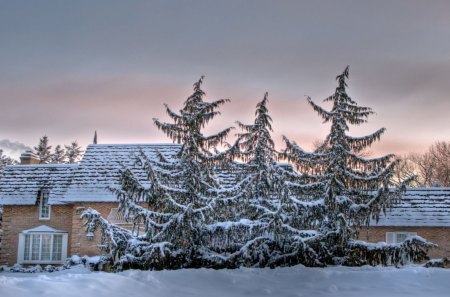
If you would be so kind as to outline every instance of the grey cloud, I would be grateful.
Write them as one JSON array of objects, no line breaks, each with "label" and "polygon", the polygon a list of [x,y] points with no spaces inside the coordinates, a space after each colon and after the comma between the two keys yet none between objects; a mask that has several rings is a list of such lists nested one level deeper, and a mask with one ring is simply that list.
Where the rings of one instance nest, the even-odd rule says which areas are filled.
[{"label": "grey cloud", "polygon": [[0,148],[2,148],[9,151],[13,154],[21,153],[26,150],[30,150],[31,148],[24,144],[20,142],[16,141],[12,141],[8,139],[3,139],[1,140],[0,141]]},{"label": "grey cloud", "polygon": [[[415,142],[411,149],[449,134],[450,123],[445,111],[449,109],[450,47],[450,1],[444,1],[313,1],[134,1],[128,2],[109,0],[67,2],[42,0],[37,3],[10,1],[0,9],[0,33],[2,37],[0,51],[0,126],[5,132],[1,137],[35,143],[41,135],[48,134],[52,143],[66,143],[75,138],[87,145],[92,139],[93,130],[99,130],[101,141],[151,141],[165,137],[153,127],[151,117],[164,117],[163,102],[176,109],[191,91],[191,84],[202,74],[207,74],[206,89],[209,98],[228,97],[233,101],[224,108],[221,118],[211,125],[211,131],[232,124],[236,120],[251,121],[256,102],[268,90],[276,133],[296,137],[302,145],[325,134],[320,120],[304,102],[303,95],[310,95],[317,102],[331,94],[335,87],[334,78],[348,63],[351,67],[349,92],[360,104],[371,106],[379,114],[370,121],[369,131],[384,125],[388,128],[386,143],[397,145],[394,138],[406,135]],[[405,131],[414,131],[415,135],[409,136]]]}]

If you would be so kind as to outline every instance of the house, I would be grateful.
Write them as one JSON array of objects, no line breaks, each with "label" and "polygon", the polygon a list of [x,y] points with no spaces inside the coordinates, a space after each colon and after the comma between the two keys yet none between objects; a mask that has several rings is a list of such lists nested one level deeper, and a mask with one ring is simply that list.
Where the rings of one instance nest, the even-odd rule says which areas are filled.
[{"label": "house", "polygon": [[[99,234],[87,234],[80,218],[80,212],[89,207],[94,208],[112,223],[127,224],[117,210],[118,204],[115,196],[108,188],[118,187],[119,170],[125,166],[133,165],[134,156],[142,150],[147,155],[163,154],[167,158],[173,158],[179,150],[179,145],[169,144],[143,144],[139,145],[121,144],[94,144],[88,146],[84,156],[79,164],[39,164],[36,156],[29,151],[21,156],[21,165],[6,166],[0,180],[0,203],[3,207],[3,237],[0,252],[0,264],[62,264],[69,255],[98,255]],[[446,256],[450,258],[450,188],[433,188],[431,189],[409,189],[405,194],[401,203],[395,206],[373,226],[361,232],[361,239],[373,242],[385,241],[389,243],[400,242],[408,236],[417,234],[439,245],[439,248],[432,250],[430,254],[434,258]],[[145,181],[145,173],[136,169],[135,173]]]},{"label": "house", "polygon": [[387,210],[386,215],[381,215],[378,222],[373,221],[368,229],[361,230],[360,239],[370,242],[376,242],[399,243],[409,236],[418,235],[438,245],[438,247],[431,249],[428,254],[432,258],[441,258],[445,257],[450,258],[450,188],[408,188],[399,203],[393,205],[391,209]]},{"label": "house", "polygon": [[89,145],[82,160],[79,164],[39,164],[36,156],[29,151],[21,156],[21,165],[6,166],[0,179],[0,205],[3,205],[3,237],[0,252],[0,265],[17,263],[26,264],[63,264],[68,255],[95,255],[99,253],[98,246],[100,238],[99,234],[86,234],[83,223],[80,219],[80,212],[90,206],[100,212],[102,216],[114,223],[121,224],[127,224],[117,211],[118,204],[115,195],[107,188],[118,186],[119,170],[124,166],[132,165],[134,161],[133,156],[137,154],[142,150],[146,155],[154,155],[158,152],[168,157],[173,156],[179,151],[179,145],[167,144],[133,145],[100,145]]}]

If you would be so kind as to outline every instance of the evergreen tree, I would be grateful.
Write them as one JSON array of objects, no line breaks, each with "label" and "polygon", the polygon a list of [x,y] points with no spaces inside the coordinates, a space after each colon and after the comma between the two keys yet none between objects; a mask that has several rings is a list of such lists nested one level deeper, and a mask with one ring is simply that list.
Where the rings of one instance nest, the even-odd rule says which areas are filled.
[{"label": "evergreen tree", "polygon": [[61,146],[62,145],[57,145],[55,148],[53,153],[51,157],[51,163],[55,163],[59,164],[61,163],[65,163],[66,156],[66,152],[65,151]]},{"label": "evergreen tree", "polygon": [[[390,188],[390,181],[394,172],[395,163],[394,155],[388,155],[377,158],[366,158],[358,154],[379,139],[386,129],[382,128],[372,134],[361,137],[355,137],[347,135],[350,125],[359,125],[365,123],[367,119],[374,112],[369,108],[360,106],[348,96],[346,91],[347,85],[346,80],[349,74],[348,66],[343,73],[337,76],[338,85],[334,94],[324,100],[333,104],[331,111],[327,111],[315,103],[308,96],[307,101],[326,123],[331,123],[331,128],[322,145],[310,157],[305,157],[305,152],[286,138],[287,154],[296,164],[301,171],[317,175],[320,187],[317,195],[323,199],[325,216],[321,220],[320,231],[324,236],[329,248],[328,252],[336,257],[345,257],[349,252],[349,248],[352,244],[351,239],[357,238],[359,227],[368,225],[371,219],[377,219],[381,211],[388,207],[393,200],[398,198],[398,192]],[[358,260],[352,257],[349,261]]]},{"label": "evergreen tree", "polygon": [[272,120],[268,112],[267,106],[268,98],[268,93],[265,93],[263,100],[257,104],[255,114],[256,118],[253,124],[249,125],[238,122],[239,127],[245,132],[238,134],[240,141],[240,146],[241,150],[239,156],[248,165],[247,169],[251,172],[253,181],[251,182],[252,187],[250,191],[256,199],[262,198],[266,200],[273,196],[273,190],[284,179],[277,174],[277,165],[278,153],[276,152],[274,142],[271,136],[272,128],[271,124]]},{"label": "evergreen tree", "polygon": [[[272,129],[267,107],[267,94],[257,106],[255,121],[252,125],[238,124],[244,131],[238,135],[238,141],[220,153],[217,148],[232,129],[228,128],[214,135],[205,136],[202,131],[205,125],[219,113],[218,108],[227,101],[223,99],[212,102],[203,101],[205,94],[201,88],[203,77],[194,85],[194,93],[188,97],[180,111],[176,112],[165,106],[172,123],[164,123],[154,118],[155,125],[181,146],[177,152],[155,151],[149,154],[142,152],[137,157],[135,166],[121,170],[120,187],[112,189],[119,201],[119,207],[126,219],[132,220],[135,227],[144,224],[144,234],[139,234],[110,224],[94,210],[89,209],[81,216],[87,218],[86,227],[89,232],[101,227],[103,247],[112,255],[117,268],[172,269],[193,267],[235,268],[241,266],[280,266],[300,264],[315,266],[340,263],[349,265],[376,264],[399,264],[426,258],[426,250],[433,245],[417,236],[397,245],[377,245],[355,240],[360,227],[368,224],[371,218],[377,218],[381,210],[388,206],[398,193],[389,187],[395,163],[392,155],[376,158],[366,158],[360,153],[381,137],[384,128],[366,137],[351,137],[346,134],[350,125],[362,124],[372,112],[370,108],[360,107],[346,94],[348,68],[337,79],[339,83],[335,93],[326,100],[334,103],[331,111],[324,110],[309,99],[308,101],[331,126],[331,131],[322,144],[312,153],[304,151],[295,143],[285,138],[287,147],[282,156],[294,164],[295,168],[277,164],[279,156],[270,134]],[[244,163],[229,162],[237,155]]]},{"label": "evergreen tree", "polygon": [[34,149],[36,154],[40,159],[40,163],[49,163],[51,160],[51,155],[52,157],[51,150],[52,146],[49,145],[49,141],[47,136],[45,134],[41,139],[40,137],[39,143]]},{"label": "evergreen tree", "polygon": [[70,145],[65,145],[65,149],[66,151],[65,156],[67,159],[67,163],[77,163],[80,159],[82,155],[83,152],[81,148],[78,144],[77,141],[73,141]]},{"label": "evergreen tree", "polygon": [[211,102],[205,102],[202,98],[206,95],[201,88],[203,77],[194,84],[194,93],[186,100],[182,109],[177,114],[166,106],[166,110],[173,123],[164,123],[154,118],[155,125],[174,141],[183,145],[178,155],[178,161],[174,165],[162,159],[156,171],[161,183],[170,187],[164,187],[165,195],[168,199],[164,199],[163,204],[167,205],[165,211],[177,214],[168,221],[172,225],[166,233],[170,238],[171,242],[178,246],[182,245],[189,255],[194,255],[192,261],[204,261],[208,257],[204,255],[207,244],[204,239],[205,231],[205,226],[213,224],[217,221],[213,211],[217,202],[231,193],[234,189],[224,189],[214,171],[222,167],[226,163],[232,159],[236,144],[222,152],[217,151],[217,146],[225,144],[225,140],[232,128],[227,128],[214,135],[207,136],[203,134],[202,130],[205,125],[220,113],[217,108],[230,100],[222,99]]},{"label": "evergreen tree", "polygon": [[[148,156],[142,153],[138,156],[137,165],[147,173],[150,189],[144,186],[130,169],[123,170],[121,176],[121,187],[113,190],[119,198],[120,208],[128,218],[132,214],[135,221],[140,220],[145,222],[145,232],[139,239],[142,245],[138,248],[149,252],[142,254],[133,245],[121,250],[111,245],[112,252],[122,256],[121,265],[125,263],[134,267],[158,268],[156,267],[173,268],[211,266],[217,261],[221,261],[220,257],[213,256],[210,230],[214,229],[220,214],[215,213],[215,207],[219,200],[225,200],[237,192],[236,187],[227,188],[222,186],[221,178],[215,175],[215,171],[225,167],[225,163],[229,162],[237,148],[237,143],[222,152],[217,152],[217,145],[225,144],[225,139],[232,128],[228,128],[214,135],[207,136],[202,133],[203,127],[219,113],[218,108],[229,100],[222,99],[207,103],[203,99],[205,94],[201,87],[203,76],[194,86],[194,92],[184,103],[183,107],[177,114],[166,105],[166,110],[173,123],[165,123],[154,118],[155,125],[181,146],[176,156],[166,156],[159,152],[156,156]],[[141,207],[138,202],[148,202],[148,209]],[[96,217],[89,213],[85,213],[91,220]]]},{"label": "evergreen tree", "polygon": [[[245,196],[247,203],[240,203],[251,212],[244,214],[245,218],[257,218],[251,227],[252,237],[240,251],[244,251],[240,256],[245,265],[271,266],[292,265],[300,263],[312,266],[325,266],[317,253],[323,253],[320,242],[321,238],[316,230],[323,215],[323,204],[321,199],[316,199],[313,195],[321,185],[317,183],[316,176],[305,173],[300,174],[289,164],[276,162],[281,159],[290,157],[288,153],[279,154],[276,150],[271,136],[272,128],[272,121],[267,108],[268,96],[266,92],[263,100],[257,104],[254,123],[249,126],[238,122],[244,133],[239,134],[240,148],[240,157],[245,161],[243,174],[250,180],[246,185]],[[304,152],[304,157],[310,158],[312,154]],[[252,259],[247,259],[250,254]],[[255,224],[260,228],[254,228]]]},{"label": "evergreen tree", "polygon": [[[241,231],[239,237],[243,240],[247,239],[240,251],[240,260],[252,265],[265,266],[279,265],[291,260],[290,255],[304,253],[304,245],[299,251],[295,242],[300,239],[307,247],[307,241],[306,237],[310,237],[310,233],[305,237],[304,229],[310,227],[306,222],[310,222],[311,211],[314,207],[298,199],[299,195],[304,195],[307,191],[309,186],[304,176],[300,175],[288,164],[281,164],[276,161],[281,158],[280,153],[276,151],[274,142],[271,135],[272,129],[272,120],[268,112],[267,104],[268,100],[268,93],[265,93],[263,100],[257,104],[254,123],[249,125],[238,122],[239,127],[245,132],[238,134],[240,149],[239,157],[245,162],[241,171],[243,175],[242,180],[246,177],[244,201],[240,201],[237,206],[240,210],[236,211],[241,217],[252,220],[252,225],[245,221],[244,227],[235,223],[237,231]],[[242,232],[246,230],[245,225],[251,230],[250,237]],[[248,253],[248,249],[252,249],[254,253]],[[245,255],[251,255],[250,259]]]},{"label": "evergreen tree", "polygon": [[8,156],[4,155],[2,149],[0,149],[0,170],[6,165],[12,165],[17,164],[17,161]]}]

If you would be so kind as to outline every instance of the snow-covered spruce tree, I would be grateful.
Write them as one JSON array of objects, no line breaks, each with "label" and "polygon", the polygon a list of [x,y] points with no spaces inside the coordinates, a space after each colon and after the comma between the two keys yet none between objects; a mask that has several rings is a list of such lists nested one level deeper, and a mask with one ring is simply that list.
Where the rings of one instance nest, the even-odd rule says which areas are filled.
[{"label": "snow-covered spruce tree", "polygon": [[73,141],[70,145],[65,145],[65,151],[66,149],[65,156],[67,160],[67,163],[71,164],[72,163],[77,163],[80,159],[83,153],[83,151],[79,145],[78,145],[77,141]]},{"label": "snow-covered spruce tree", "polygon": [[12,165],[17,164],[17,161],[12,158],[8,156],[3,154],[3,150],[1,148],[0,151],[0,172],[3,167],[3,166],[8,165]]},{"label": "snow-covered spruce tree", "polygon": [[170,137],[173,141],[182,145],[176,161],[173,165],[162,159],[156,171],[161,184],[168,185],[164,188],[166,199],[167,211],[177,214],[169,221],[171,226],[167,233],[170,238],[170,242],[185,252],[188,259],[187,264],[194,267],[221,265],[222,259],[214,255],[215,237],[210,231],[218,221],[226,220],[229,214],[225,208],[215,206],[230,200],[235,199],[240,185],[225,186],[215,172],[226,170],[225,166],[231,161],[237,148],[237,143],[220,153],[216,147],[225,144],[225,140],[232,128],[227,128],[214,135],[205,136],[202,131],[203,127],[219,113],[218,108],[229,100],[221,99],[211,102],[205,102],[203,98],[205,94],[201,87],[203,77],[194,84],[194,92],[185,102],[179,113],[173,112],[167,105],[165,110],[174,123],[164,123],[155,118],[155,125]]},{"label": "snow-covered spruce tree", "polygon": [[[223,99],[212,102],[205,102],[202,98],[206,95],[201,88],[203,77],[194,85],[194,93],[186,100],[182,109],[177,114],[166,105],[166,110],[173,123],[165,123],[154,118],[155,125],[165,133],[175,142],[181,144],[178,155],[170,157],[159,153],[155,156],[147,156],[142,152],[138,157],[137,166],[145,172],[150,187],[144,185],[131,168],[123,170],[120,178],[121,186],[114,190],[119,200],[120,209],[124,211],[125,217],[133,217],[135,222],[143,222],[145,231],[142,235],[133,237],[124,247],[118,249],[112,232],[107,245],[116,258],[120,258],[117,264],[123,268],[136,267],[147,269],[172,269],[186,267],[217,267],[225,265],[224,260],[211,249],[214,237],[210,231],[217,222],[217,218],[227,216],[215,207],[217,202],[236,198],[238,186],[223,187],[215,172],[231,160],[237,147],[237,143],[222,152],[217,152],[217,146],[223,143],[231,128],[226,129],[214,135],[205,136],[201,129],[219,113],[218,108],[229,100]],[[92,220],[102,223],[91,210],[83,214],[88,218],[89,226],[96,226]],[[143,207],[144,202],[148,207]]]},{"label": "snow-covered spruce tree", "polygon": [[[286,151],[288,158],[296,164],[300,171],[316,175],[321,186],[317,194],[324,200],[325,215],[322,219],[321,225],[319,230],[327,247],[331,263],[342,263],[350,265],[355,265],[367,263],[377,263],[378,258],[383,265],[379,255],[386,255],[386,247],[375,247],[360,241],[355,241],[362,226],[368,226],[371,219],[377,220],[380,214],[392,203],[399,198],[399,189],[393,189],[390,183],[396,163],[393,155],[388,155],[377,158],[366,158],[358,154],[378,140],[385,131],[384,127],[374,133],[363,137],[354,137],[347,135],[350,125],[359,125],[365,123],[367,119],[374,112],[369,108],[360,106],[348,96],[346,91],[349,68],[347,67],[343,73],[337,76],[338,86],[334,94],[324,100],[333,104],[331,111],[327,111],[315,103],[308,97],[308,102],[319,115],[324,119],[325,123],[331,123],[331,129],[322,145],[312,154],[306,156],[304,151],[294,143],[285,138],[287,147]],[[395,253],[406,256],[411,260],[422,260],[431,244],[420,238],[416,238],[401,246],[390,247]],[[389,258],[394,262],[403,257]]]},{"label": "snow-covered spruce tree", "polygon": [[51,156],[51,163],[56,163],[58,164],[65,163],[66,156],[66,152],[65,151],[61,146],[62,145],[57,145],[54,150],[53,154]]},{"label": "snow-covered spruce tree", "polygon": [[34,149],[36,154],[40,159],[40,163],[49,163],[51,160],[51,155],[52,157],[51,150],[52,146],[49,145],[49,141],[47,136],[45,134],[41,139],[40,137],[39,143]]},{"label": "snow-covered spruce tree", "polygon": [[312,188],[303,175],[299,175],[287,164],[279,164],[280,153],[276,151],[274,142],[271,135],[272,129],[272,121],[267,108],[268,96],[266,92],[262,101],[257,104],[254,123],[249,125],[238,122],[239,127],[244,131],[238,134],[240,151],[238,155],[243,162],[238,175],[242,175],[244,189],[243,196],[237,203],[232,205],[237,221],[230,225],[227,231],[234,236],[227,235],[235,241],[229,243],[241,248],[230,255],[229,262],[236,262],[233,266],[272,266],[316,263],[316,256],[308,253],[309,242],[314,232],[310,230],[310,223],[315,220],[316,211],[319,207],[309,202],[301,201],[298,197],[305,194]]}]

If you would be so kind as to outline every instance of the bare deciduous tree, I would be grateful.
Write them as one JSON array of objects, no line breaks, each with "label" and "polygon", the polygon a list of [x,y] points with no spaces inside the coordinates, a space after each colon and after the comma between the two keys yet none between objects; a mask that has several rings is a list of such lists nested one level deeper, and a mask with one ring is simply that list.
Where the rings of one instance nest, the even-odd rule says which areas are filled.
[{"label": "bare deciduous tree", "polygon": [[419,186],[431,186],[450,187],[450,142],[445,142],[439,141],[430,146],[426,152],[422,154],[412,154],[407,157],[406,160],[413,165],[413,170],[417,176],[417,182]]},{"label": "bare deciduous tree", "polygon": [[403,185],[412,186],[419,186],[418,179],[418,174],[416,169],[416,165],[410,158],[410,156],[406,156],[402,157],[396,157],[397,164],[395,168],[394,173],[392,177],[392,181],[399,186]]}]

